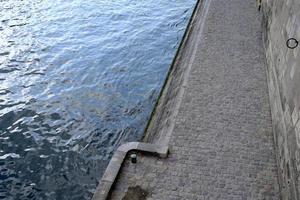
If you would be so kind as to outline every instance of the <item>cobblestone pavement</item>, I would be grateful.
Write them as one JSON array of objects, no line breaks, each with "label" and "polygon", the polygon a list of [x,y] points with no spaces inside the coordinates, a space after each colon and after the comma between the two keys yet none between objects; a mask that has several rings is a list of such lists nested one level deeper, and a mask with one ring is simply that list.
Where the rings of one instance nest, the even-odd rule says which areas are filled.
[{"label": "cobblestone pavement", "polygon": [[191,34],[200,34],[201,39],[197,46],[186,83],[185,90],[175,121],[170,142],[170,154],[167,160],[139,154],[137,164],[132,164],[126,159],[111,195],[110,199],[130,199],[129,192],[132,199],[163,200],[187,200],[226,199],[231,200],[238,199],[248,200],[279,199],[279,195],[277,179],[277,172],[273,144],[270,111],[265,69],[265,60],[261,37],[260,16],[256,9],[254,0],[207,0],[208,15],[205,20],[202,34],[194,30]]}]

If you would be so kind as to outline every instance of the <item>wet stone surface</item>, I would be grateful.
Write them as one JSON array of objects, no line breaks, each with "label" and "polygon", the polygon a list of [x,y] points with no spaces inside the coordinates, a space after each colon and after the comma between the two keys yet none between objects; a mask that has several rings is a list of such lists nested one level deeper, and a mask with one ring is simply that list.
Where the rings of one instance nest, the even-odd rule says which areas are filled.
[{"label": "wet stone surface", "polygon": [[142,189],[141,187],[137,186],[133,187],[129,187],[128,190],[125,195],[123,199],[121,200],[146,200],[147,195],[148,197],[148,193],[147,191]]}]

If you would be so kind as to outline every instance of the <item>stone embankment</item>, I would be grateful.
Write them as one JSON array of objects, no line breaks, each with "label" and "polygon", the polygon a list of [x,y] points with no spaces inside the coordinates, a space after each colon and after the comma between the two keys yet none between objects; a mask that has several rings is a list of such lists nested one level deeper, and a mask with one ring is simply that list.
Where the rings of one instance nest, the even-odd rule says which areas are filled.
[{"label": "stone embankment", "polygon": [[[282,199],[286,199],[291,200],[300,199],[300,114],[300,47],[294,41],[300,42],[300,0],[262,0],[264,41],[268,65],[267,69],[269,90],[273,129],[278,169],[280,190],[281,188]],[[289,49],[286,43],[289,39],[292,39]]]},{"label": "stone embankment", "polygon": [[[140,199],[155,200],[167,200],[241,199],[254,200],[299,199],[300,143],[300,115],[299,111],[300,101],[300,66],[299,47],[288,49],[286,45],[287,39],[293,38],[300,40],[299,0],[262,0],[259,11],[255,1],[235,0],[199,0],[183,41],[176,56],[163,90],[146,132],[143,142],[150,143],[149,149],[168,146],[169,154],[167,158],[162,158],[137,149],[137,163],[131,163],[129,157],[125,157],[123,164],[109,171],[116,171],[113,177],[114,182],[111,188],[98,188],[94,200],[101,199],[100,191],[110,192],[107,199],[119,200],[136,200]],[[124,155],[131,153],[126,151]]]}]

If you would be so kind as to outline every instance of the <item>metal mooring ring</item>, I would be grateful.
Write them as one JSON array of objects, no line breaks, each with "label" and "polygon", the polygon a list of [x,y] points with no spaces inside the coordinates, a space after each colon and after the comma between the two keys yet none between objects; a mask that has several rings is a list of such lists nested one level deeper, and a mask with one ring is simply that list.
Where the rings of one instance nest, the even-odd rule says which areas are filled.
[{"label": "metal mooring ring", "polygon": [[294,38],[289,38],[286,43],[287,47],[291,49],[294,49],[298,46],[299,42]]}]

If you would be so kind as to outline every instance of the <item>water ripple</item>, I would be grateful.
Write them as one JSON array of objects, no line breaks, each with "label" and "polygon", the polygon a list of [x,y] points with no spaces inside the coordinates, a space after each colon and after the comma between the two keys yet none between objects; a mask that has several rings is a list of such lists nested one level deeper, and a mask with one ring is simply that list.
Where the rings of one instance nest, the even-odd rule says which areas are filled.
[{"label": "water ripple", "polygon": [[90,199],[106,166],[114,150],[122,143],[140,139],[176,50],[180,41],[196,0],[120,0],[116,1],[98,0],[56,0],[52,1],[34,0],[0,0],[0,168],[0,199],[47,199],[51,200],[58,199]]}]

